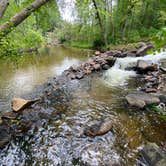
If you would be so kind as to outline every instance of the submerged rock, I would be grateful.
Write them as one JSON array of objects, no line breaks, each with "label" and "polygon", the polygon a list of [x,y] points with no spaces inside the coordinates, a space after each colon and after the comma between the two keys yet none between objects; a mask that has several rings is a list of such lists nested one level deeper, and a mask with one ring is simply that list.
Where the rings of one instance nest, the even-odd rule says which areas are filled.
[{"label": "submerged rock", "polygon": [[160,99],[157,97],[151,94],[150,94],[143,92],[135,92],[130,94],[129,94],[125,97],[127,101],[130,106],[134,106],[139,108],[143,108],[148,105],[153,104],[158,104],[160,103]]},{"label": "submerged rock", "polygon": [[36,102],[38,100],[27,100],[19,98],[14,98],[11,103],[12,109],[14,112],[17,112],[22,110],[28,107]]},{"label": "submerged rock", "polygon": [[141,154],[141,163],[144,163],[140,165],[144,165],[143,164],[145,165],[150,166],[165,166],[166,164],[166,154],[162,152],[160,148],[154,143],[149,143],[142,149]]},{"label": "submerged rock", "polygon": [[4,148],[5,146],[6,145],[10,142],[11,136],[9,132],[9,128],[6,126],[2,125],[1,127],[0,125],[0,148]]},{"label": "submerged rock", "polygon": [[103,122],[97,122],[93,124],[92,125],[87,127],[84,129],[84,133],[86,136],[93,137],[103,135],[110,131],[113,127],[112,121],[107,119],[108,120],[101,121]]}]

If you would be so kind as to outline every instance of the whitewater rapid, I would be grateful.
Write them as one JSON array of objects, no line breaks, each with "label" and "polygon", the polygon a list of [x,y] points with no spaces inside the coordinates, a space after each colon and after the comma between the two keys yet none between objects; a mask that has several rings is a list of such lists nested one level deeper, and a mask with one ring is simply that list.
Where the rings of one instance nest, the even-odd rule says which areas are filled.
[{"label": "whitewater rapid", "polygon": [[154,63],[158,63],[162,60],[166,60],[166,51],[164,52],[154,54],[150,54],[142,57],[133,57],[117,58],[116,62],[115,62],[114,66],[105,72],[103,78],[105,83],[111,86],[122,86],[126,84],[127,84],[127,80],[132,77],[136,77],[137,75],[135,71],[129,70],[127,69],[136,66],[137,61],[139,60],[152,61]]}]

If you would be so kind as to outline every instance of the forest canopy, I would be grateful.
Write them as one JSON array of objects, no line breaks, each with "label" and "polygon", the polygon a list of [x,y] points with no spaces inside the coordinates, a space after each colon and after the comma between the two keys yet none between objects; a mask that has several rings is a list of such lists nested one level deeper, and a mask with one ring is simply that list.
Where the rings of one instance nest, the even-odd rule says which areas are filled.
[{"label": "forest canopy", "polygon": [[71,46],[90,48],[103,48],[108,49],[112,45],[135,42],[143,40],[152,40],[156,41],[159,47],[163,47],[166,43],[166,0],[73,0],[74,5],[73,9],[73,21],[65,20],[62,16],[61,10],[65,5],[65,0],[1,0],[0,3],[0,56],[4,56],[18,54],[18,50],[35,47],[39,47],[43,45],[57,41],[61,43],[65,43]]}]

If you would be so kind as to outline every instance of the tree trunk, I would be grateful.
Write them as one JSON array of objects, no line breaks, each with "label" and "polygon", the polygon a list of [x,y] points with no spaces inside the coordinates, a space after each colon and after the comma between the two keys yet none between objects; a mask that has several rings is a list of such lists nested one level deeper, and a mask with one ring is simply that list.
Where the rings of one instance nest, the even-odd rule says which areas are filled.
[{"label": "tree trunk", "polygon": [[21,23],[29,16],[38,9],[42,6],[46,4],[49,0],[36,0],[30,4],[26,7],[24,8],[18,13],[14,16],[7,22],[1,25],[0,28],[0,38],[4,37],[5,36],[13,30],[13,28],[17,26]]},{"label": "tree trunk", "polygon": [[96,14],[99,24],[102,34],[102,35],[104,42],[104,43],[107,48],[108,44],[107,43],[107,39],[105,38],[107,38],[105,33],[105,29],[102,23],[102,22],[99,12],[97,4],[95,0],[92,0],[94,6],[96,11]]},{"label": "tree trunk", "polygon": [[98,10],[97,4],[95,0],[92,0],[94,6],[96,11],[96,15],[101,29],[103,29],[101,18]]},{"label": "tree trunk", "polygon": [[115,34],[113,22],[112,16],[113,12],[113,0],[111,0],[110,3],[110,25],[111,31],[112,35],[111,33],[112,39],[114,41]]},{"label": "tree trunk", "polygon": [[9,0],[0,0],[0,18],[2,18],[6,10],[8,5],[9,5]]}]

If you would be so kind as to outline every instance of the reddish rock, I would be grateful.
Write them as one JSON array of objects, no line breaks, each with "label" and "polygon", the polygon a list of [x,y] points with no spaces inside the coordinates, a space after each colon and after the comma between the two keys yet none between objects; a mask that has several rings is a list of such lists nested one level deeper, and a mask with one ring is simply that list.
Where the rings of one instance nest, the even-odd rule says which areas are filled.
[{"label": "reddish rock", "polygon": [[105,134],[110,131],[113,127],[112,121],[107,119],[108,120],[105,120],[101,122],[97,122],[93,124],[92,125],[85,128],[84,130],[84,134],[87,136],[91,137],[100,136]]}]

